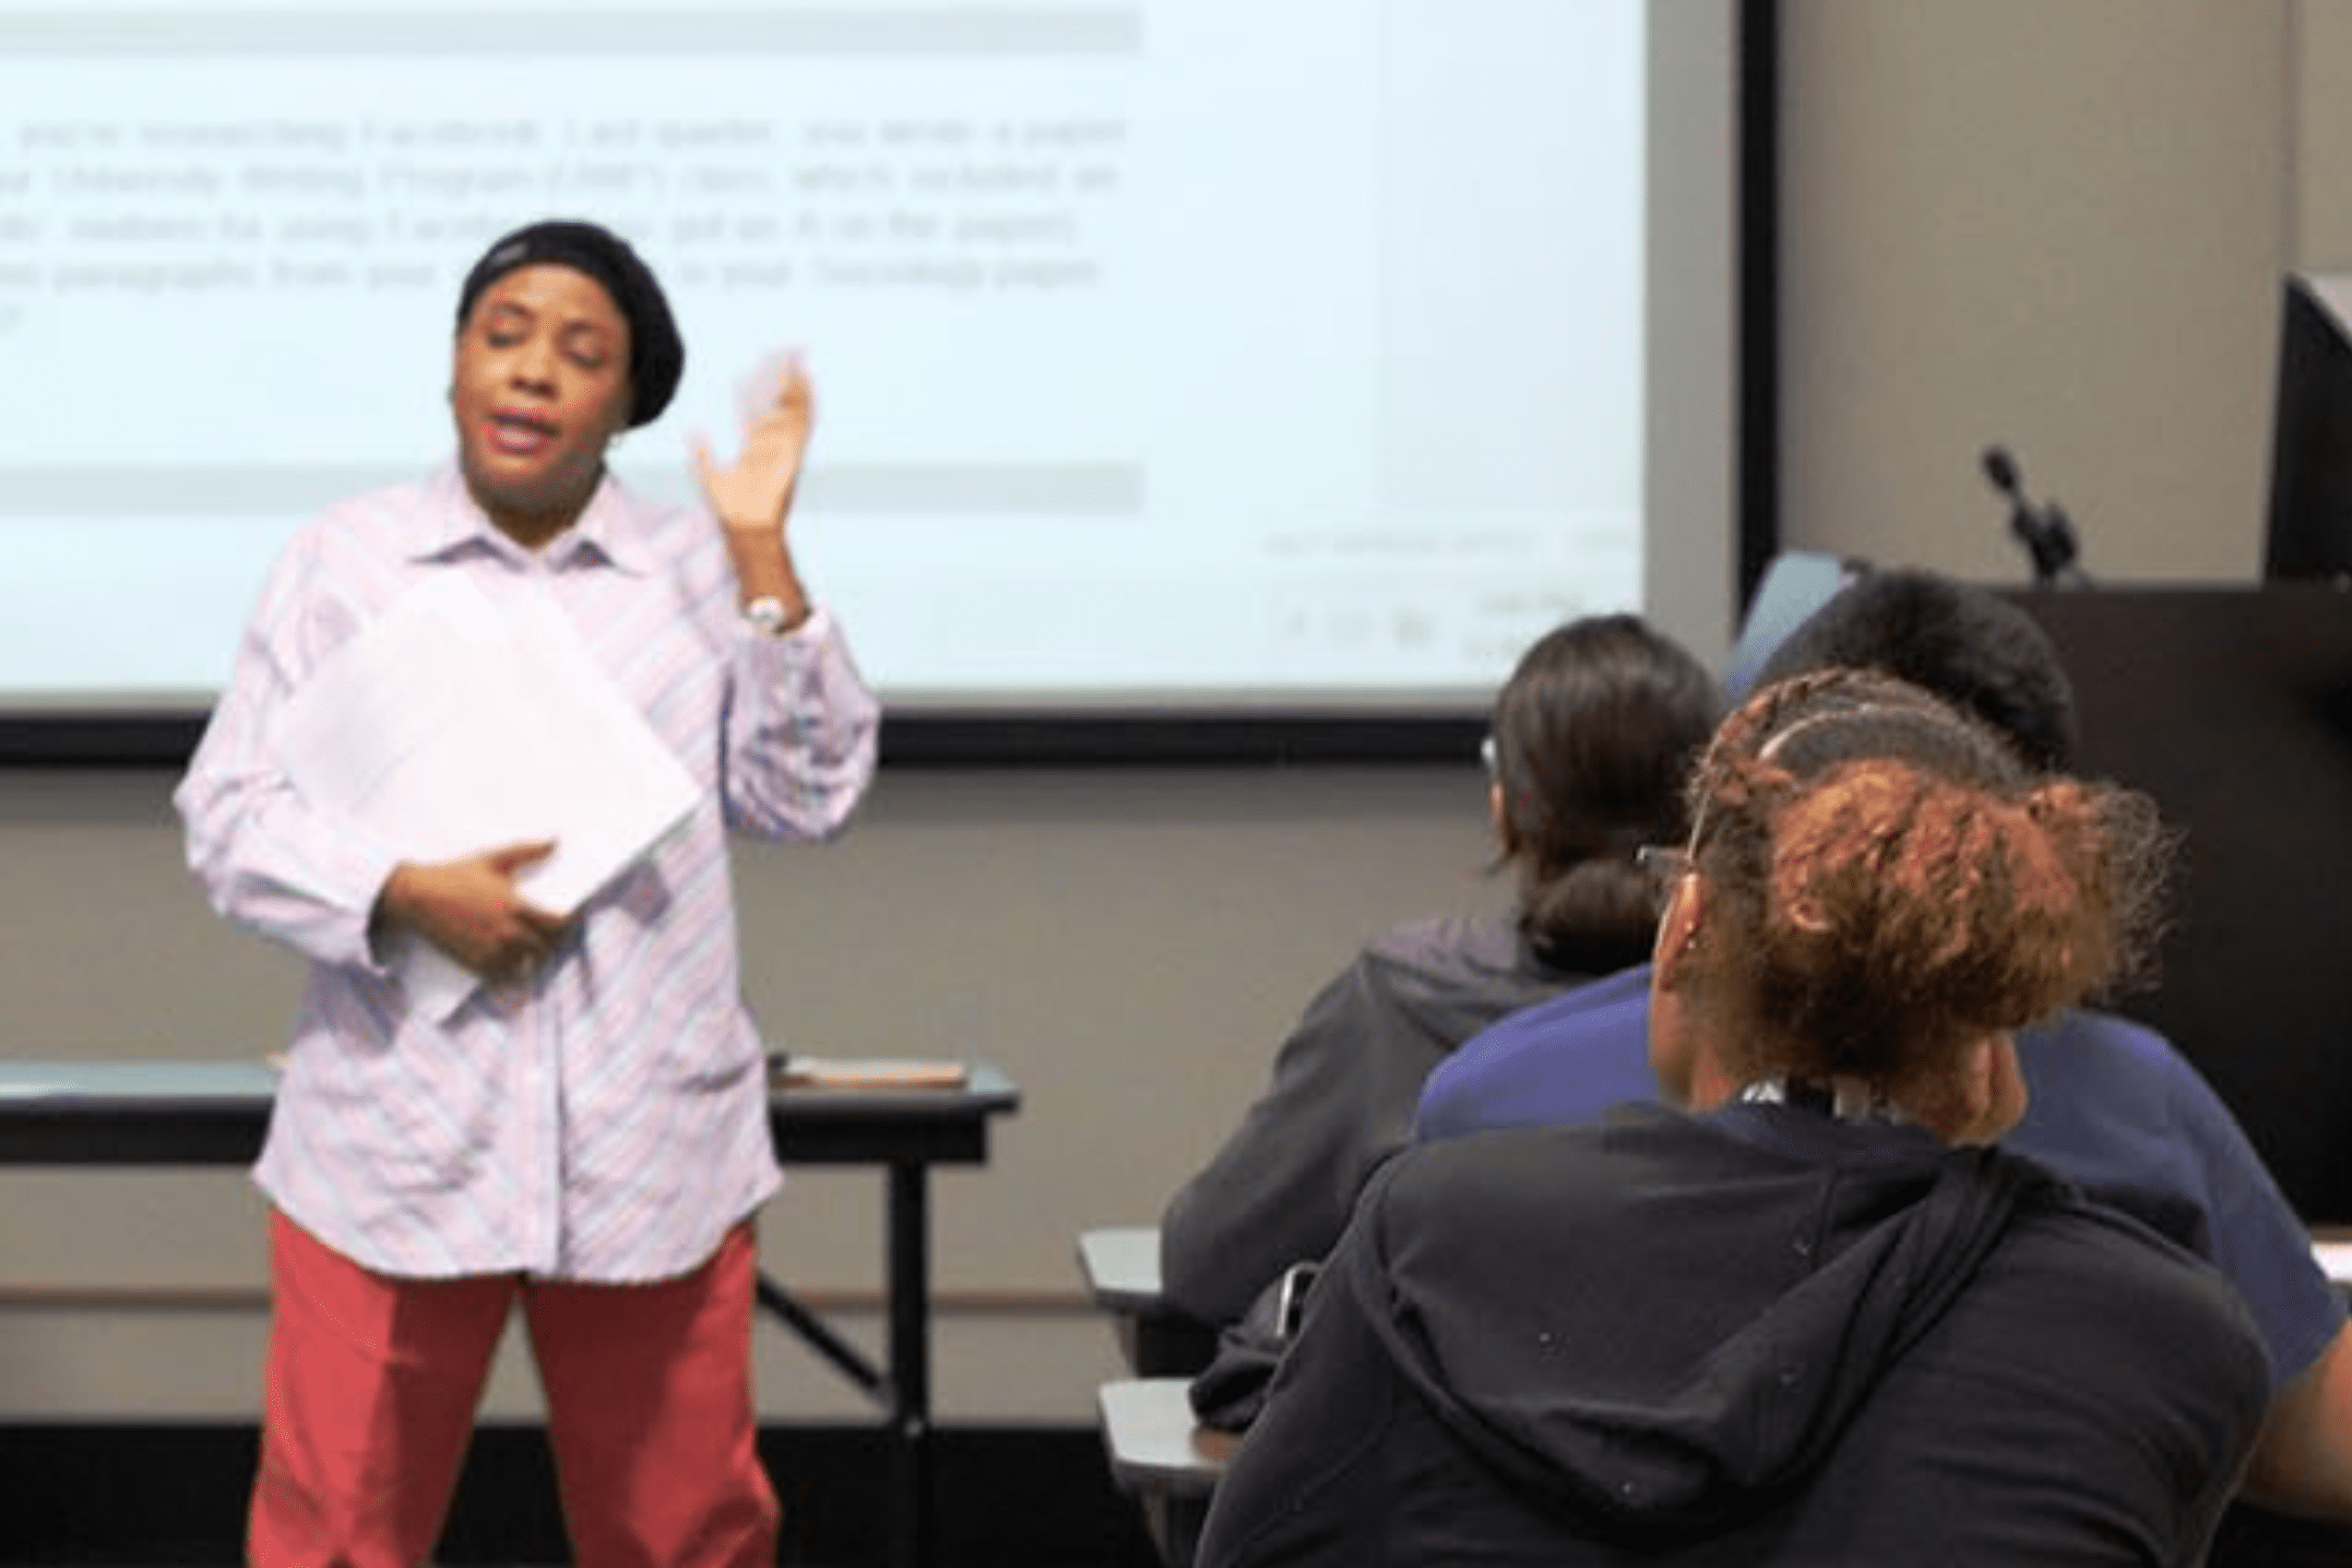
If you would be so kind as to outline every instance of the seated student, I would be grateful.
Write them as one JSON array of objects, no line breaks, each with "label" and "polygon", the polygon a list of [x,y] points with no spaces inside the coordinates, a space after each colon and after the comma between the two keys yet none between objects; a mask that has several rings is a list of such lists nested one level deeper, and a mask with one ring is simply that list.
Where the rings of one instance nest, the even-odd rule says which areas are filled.
[{"label": "seated student", "polygon": [[[2268,1348],[2275,1391],[2272,1414],[2242,1491],[2249,1500],[2299,1514],[2352,1518],[2352,1336],[2345,1334],[2345,1302],[2311,1257],[2308,1234],[2225,1106],[2164,1037],[2110,1014],[2071,1008],[2019,1032],[2017,1049],[2031,1099],[2005,1146],[2145,1213],[2169,1206],[2175,1233],[2200,1232],[2216,1265],[2248,1304]],[[2075,737],[2072,692],[2051,643],[2024,611],[1987,592],[1925,573],[1901,570],[1867,576],[1817,612],[1766,663],[1763,680],[1837,666],[1878,666],[1939,694],[1992,722],[2035,767],[2063,766]],[[1626,1100],[1688,1098],[1687,1074],[1670,1060],[1655,1077],[1647,1052],[1650,977],[1646,968],[1604,980],[1505,1019],[1460,1050],[1430,1078],[1417,1116],[1416,1136],[1438,1140],[1485,1129],[1589,1122]]]},{"label": "seated student", "polygon": [[2151,806],[2125,790],[2029,772],[1992,732],[1915,689],[1874,672],[1835,670],[1763,689],[1727,722],[1693,781],[1695,832],[1675,861],[1652,974],[1660,1043],[1690,1062],[1694,1114],[1637,1105],[1599,1124],[1513,1130],[1406,1149],[1377,1172],[1315,1285],[1265,1411],[1229,1463],[1204,1528],[1201,1567],[1461,1563],[2184,1565],[2199,1562],[2260,1424],[2269,1388],[2262,1345],[2234,1292],[2194,1254],[1991,1142],[2023,1108],[2010,1030],[2080,998],[2132,959],[2164,843]]},{"label": "seated student", "polygon": [[1450,1049],[1497,1017],[1642,958],[1654,923],[1634,851],[1641,843],[1672,836],[1681,810],[1679,784],[1718,718],[1721,703],[1709,672],[1689,652],[1629,614],[1580,619],[1550,631],[1526,650],[1495,699],[1491,729],[1489,807],[1503,865],[1517,873],[1516,911],[1509,917],[1437,919],[1402,926],[1373,942],[1315,997],[1277,1057],[1271,1084],[1214,1158],[1170,1200],[1161,1221],[1162,1293],[1169,1304],[1207,1324],[1231,1324],[1291,1264],[1320,1258],[1336,1238],[1365,1175],[1406,1139],[1424,1076]]}]

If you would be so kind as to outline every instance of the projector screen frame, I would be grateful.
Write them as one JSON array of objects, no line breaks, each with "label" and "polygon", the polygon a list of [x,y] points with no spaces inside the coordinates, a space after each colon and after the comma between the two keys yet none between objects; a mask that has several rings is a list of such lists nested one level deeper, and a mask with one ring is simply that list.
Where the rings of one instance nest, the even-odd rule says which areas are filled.
[{"label": "projector screen frame", "polygon": [[[888,703],[881,750],[890,767],[1171,766],[1324,764],[1469,764],[1487,722],[1482,712],[1370,702],[1324,707],[1164,706],[1118,710],[1066,707],[935,710]],[[1722,629],[1727,635],[1777,550],[1777,0],[1726,0],[1732,7],[1734,176],[1730,385],[1729,580]],[[207,722],[205,712],[18,708],[0,711],[0,768],[176,768],[184,765]]]}]

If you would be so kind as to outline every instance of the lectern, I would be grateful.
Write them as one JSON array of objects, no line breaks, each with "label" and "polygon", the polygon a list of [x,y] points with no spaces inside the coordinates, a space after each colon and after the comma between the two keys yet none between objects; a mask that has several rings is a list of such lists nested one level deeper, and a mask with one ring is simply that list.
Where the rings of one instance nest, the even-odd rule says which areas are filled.
[{"label": "lectern", "polygon": [[2159,989],[2122,1000],[2118,1009],[2160,1029],[2185,1051],[2236,1114],[2297,1209],[2310,1225],[2352,1225],[2352,592],[2315,583],[2011,594],[2052,636],[2073,681],[2083,735],[2076,772],[2116,778],[2151,793],[2184,837],[2173,926],[2164,944]]}]

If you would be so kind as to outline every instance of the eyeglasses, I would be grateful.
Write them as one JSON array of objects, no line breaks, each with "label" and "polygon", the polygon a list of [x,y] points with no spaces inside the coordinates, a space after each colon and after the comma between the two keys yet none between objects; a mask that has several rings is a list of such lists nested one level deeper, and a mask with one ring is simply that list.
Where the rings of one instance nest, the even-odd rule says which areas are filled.
[{"label": "eyeglasses", "polygon": [[1679,846],[1646,844],[1635,849],[1634,861],[1645,873],[1654,911],[1661,916],[1671,900],[1676,885],[1693,871],[1693,857],[1688,849]]}]

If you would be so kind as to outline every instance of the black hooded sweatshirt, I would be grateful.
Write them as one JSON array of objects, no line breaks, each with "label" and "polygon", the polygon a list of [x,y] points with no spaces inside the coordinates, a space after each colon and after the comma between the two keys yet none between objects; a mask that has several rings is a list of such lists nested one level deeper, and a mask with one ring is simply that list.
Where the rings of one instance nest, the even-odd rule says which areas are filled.
[{"label": "black hooded sweatshirt", "polygon": [[2264,1351],[2240,1304],[2204,1264],[2130,1218],[2089,1202],[2036,1165],[1992,1149],[1947,1149],[1916,1127],[1847,1123],[1790,1105],[1740,1104],[1705,1118],[1632,1107],[1603,1126],[1502,1132],[1407,1150],[1376,1176],[1315,1289],[1267,1406],[1219,1484],[1198,1558],[1203,1568],[1278,1563],[1384,1568],[1426,1564],[2191,1564],[2200,1560],[2255,1437],[2270,1393]]}]

